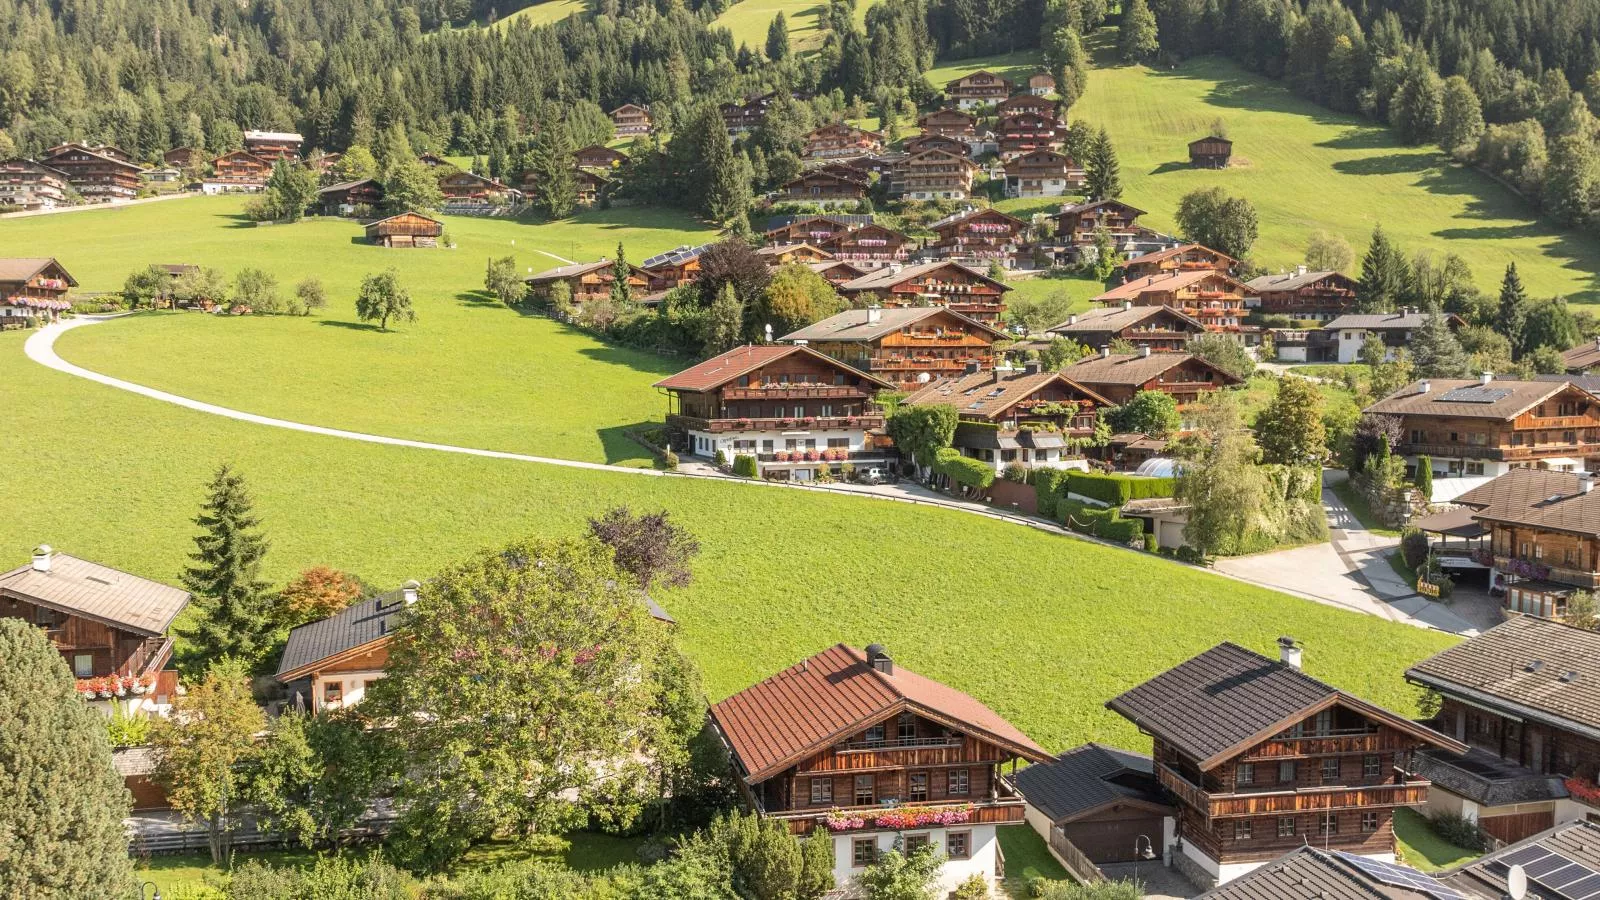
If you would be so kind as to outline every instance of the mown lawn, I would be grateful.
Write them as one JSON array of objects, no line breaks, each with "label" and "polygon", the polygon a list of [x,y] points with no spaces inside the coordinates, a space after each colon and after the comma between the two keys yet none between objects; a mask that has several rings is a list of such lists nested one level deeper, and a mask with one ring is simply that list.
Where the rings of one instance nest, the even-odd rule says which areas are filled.
[{"label": "mown lawn", "polygon": [[[229,318],[187,313],[146,314],[64,336],[58,349],[74,362],[180,394],[274,416],[395,436],[592,461],[647,465],[648,454],[622,435],[622,428],[663,417],[665,400],[648,385],[685,363],[602,344],[576,329],[506,308],[480,293],[486,258],[515,254],[522,269],[541,270],[561,264],[547,253],[584,261],[615,253],[619,240],[633,261],[711,233],[686,216],[655,210],[599,211],[550,225],[451,217],[446,227],[459,243],[454,250],[389,250],[359,242],[360,226],[332,218],[256,229],[240,223],[237,198],[204,198],[130,208],[0,222],[0,245],[19,255],[55,255],[89,291],[117,289],[129,271],[152,262],[189,262],[218,267],[230,275],[246,265],[274,273],[285,292],[312,273],[325,282],[330,306],[318,316]],[[362,276],[392,265],[398,268],[416,306],[419,321],[382,333],[355,320],[354,297]]]},{"label": "mown lawn", "polygon": [[1437,871],[1455,866],[1481,855],[1478,851],[1470,850],[1449,843],[1435,833],[1426,818],[1415,810],[1407,809],[1396,809],[1394,826],[1400,857],[1405,864],[1426,872]]},{"label": "mown lawn", "polygon": [[[735,47],[742,44],[763,52],[771,20],[780,12],[784,14],[789,35],[791,50],[798,52],[810,52],[821,48],[825,36],[821,29],[827,7],[825,0],[738,0],[717,17],[713,24],[728,28],[732,35]],[[855,11],[855,20],[858,25],[864,23],[867,12],[877,0],[858,0]]]},{"label": "mown lawn", "polygon": [[1035,878],[1058,880],[1069,879],[1070,875],[1051,854],[1044,840],[1031,826],[1025,824],[998,828],[997,834],[1004,857],[1006,870],[1005,887],[1013,898],[1028,898],[1028,883]]}]

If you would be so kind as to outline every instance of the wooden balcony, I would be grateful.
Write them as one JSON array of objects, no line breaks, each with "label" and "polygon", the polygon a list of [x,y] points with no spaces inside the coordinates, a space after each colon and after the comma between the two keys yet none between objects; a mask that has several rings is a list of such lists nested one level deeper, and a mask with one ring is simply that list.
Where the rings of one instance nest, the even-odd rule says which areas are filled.
[{"label": "wooden balcony", "polygon": [[[1021,798],[1013,795],[1002,795],[995,798],[983,798],[970,801],[971,810],[966,820],[958,825],[925,825],[903,830],[920,830],[976,824],[1010,825],[1025,822],[1025,806]],[[840,806],[835,808],[838,812],[860,813],[864,823],[861,828],[841,830],[840,834],[855,831],[863,833],[893,826],[877,826],[874,821],[874,816],[903,807],[938,810],[959,808],[969,804],[953,801],[940,801],[928,803],[911,802],[862,806]],[[764,812],[768,816],[785,821],[794,835],[805,835],[818,828],[827,828],[828,810],[807,809],[799,810]]]},{"label": "wooden balcony", "polygon": [[1362,731],[1344,734],[1312,735],[1297,738],[1289,737],[1271,740],[1256,747],[1240,758],[1245,761],[1264,760],[1286,760],[1304,757],[1323,757],[1337,755],[1388,753],[1413,749],[1415,741],[1408,737],[1390,732],[1371,733]]},{"label": "wooden balcony", "polygon": [[1516,563],[1520,563],[1544,570],[1538,580],[1555,582],[1589,588],[1600,587],[1600,572],[1589,571],[1565,566],[1553,565],[1542,559],[1522,560],[1513,555],[1497,552],[1494,556],[1494,567],[1504,572],[1513,569]]},{"label": "wooden balcony", "polygon": [[836,386],[801,384],[773,384],[741,388],[724,388],[722,394],[723,400],[768,400],[791,399],[864,399],[869,396],[867,392],[852,386]]},{"label": "wooden balcony", "polygon": [[713,433],[775,431],[870,430],[884,427],[885,420],[882,415],[842,417],[780,418],[707,418],[672,414],[667,416],[667,423],[676,427]]},{"label": "wooden balcony", "polygon": [[1405,455],[1428,455],[1433,457],[1487,459],[1491,460],[1514,461],[1561,457],[1582,457],[1600,455],[1600,442],[1582,441],[1574,443],[1499,446],[1495,445],[1443,444],[1402,442],[1398,451]]},{"label": "wooden balcony", "polygon": [[1212,818],[1238,817],[1416,805],[1426,802],[1430,782],[1424,780],[1395,784],[1317,787],[1292,790],[1212,794],[1189,781],[1166,764],[1158,766],[1158,779],[1185,804]]}]

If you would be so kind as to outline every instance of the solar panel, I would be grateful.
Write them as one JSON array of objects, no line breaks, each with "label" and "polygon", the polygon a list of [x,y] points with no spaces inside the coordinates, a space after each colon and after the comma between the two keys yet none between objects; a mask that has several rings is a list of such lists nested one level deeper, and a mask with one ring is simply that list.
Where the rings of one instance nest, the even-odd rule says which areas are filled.
[{"label": "solar panel", "polygon": [[1464,900],[1463,896],[1432,878],[1414,869],[1340,851],[1332,851],[1334,855],[1378,882],[1392,886],[1405,888],[1426,894],[1439,900]]},{"label": "solar panel", "polygon": [[1566,892],[1571,896],[1578,898],[1590,897],[1600,893],[1600,875],[1592,874],[1566,887]]},{"label": "solar panel", "polygon": [[1457,388],[1446,392],[1439,397],[1441,401],[1490,404],[1511,395],[1512,391],[1508,389],[1473,386]]},{"label": "solar panel", "polygon": [[1526,865],[1531,862],[1549,855],[1550,851],[1541,846],[1533,845],[1497,858],[1494,862],[1495,866],[1503,870],[1507,869],[1512,865]]},{"label": "solar panel", "polygon": [[1513,865],[1522,865],[1530,881],[1566,900],[1591,900],[1600,896],[1600,874],[1585,865],[1539,845],[1526,847],[1496,859],[1490,864],[1494,868],[1505,873]]}]

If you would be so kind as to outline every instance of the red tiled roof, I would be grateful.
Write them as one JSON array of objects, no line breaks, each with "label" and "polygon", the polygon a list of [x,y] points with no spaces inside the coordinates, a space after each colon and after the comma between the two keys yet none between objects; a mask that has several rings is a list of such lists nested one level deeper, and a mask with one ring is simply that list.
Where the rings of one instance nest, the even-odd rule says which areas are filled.
[{"label": "red tiled roof", "polygon": [[710,715],[751,782],[763,781],[812,753],[818,752],[859,729],[907,709],[937,717],[1025,758],[1042,763],[1051,757],[1017,728],[973,697],[896,665],[892,675],[869,668],[862,650],[840,643],[782,671],[713,706]]},{"label": "red tiled roof", "polygon": [[1149,292],[1178,290],[1210,277],[1218,277],[1226,280],[1231,286],[1247,292],[1246,286],[1225,273],[1211,269],[1194,269],[1175,272],[1165,275],[1132,279],[1093,298],[1097,302],[1111,302],[1135,298]]},{"label": "red tiled roof", "polygon": [[657,382],[653,386],[670,390],[707,391],[715,389],[742,375],[795,353],[803,353],[836,368],[886,389],[894,387],[887,382],[824,355],[803,345],[777,344],[747,345],[730,350]]}]

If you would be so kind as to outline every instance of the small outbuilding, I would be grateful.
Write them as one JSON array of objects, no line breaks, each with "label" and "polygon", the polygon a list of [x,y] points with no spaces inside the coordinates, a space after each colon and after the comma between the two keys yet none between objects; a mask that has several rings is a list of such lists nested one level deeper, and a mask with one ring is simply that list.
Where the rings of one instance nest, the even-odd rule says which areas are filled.
[{"label": "small outbuilding", "polygon": [[1225,168],[1230,164],[1232,143],[1229,139],[1216,136],[1208,136],[1189,143],[1188,147],[1191,165],[1200,168]]},{"label": "small outbuilding", "polygon": [[387,247],[436,247],[443,230],[443,224],[439,221],[413,211],[408,211],[369,223],[364,230],[369,242]]},{"label": "small outbuilding", "polygon": [[1069,750],[1050,762],[1033,764],[1006,778],[1026,800],[1026,821],[1044,838],[1054,854],[1073,862],[1080,854],[1096,865],[1159,857],[1172,839],[1176,810],[1157,780],[1150,757],[1091,743]]}]

